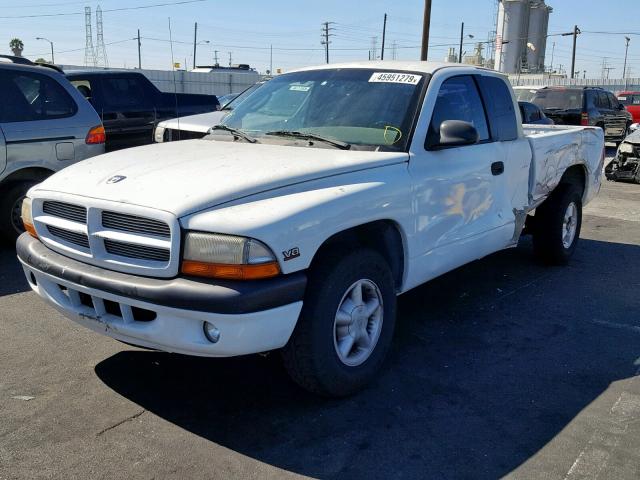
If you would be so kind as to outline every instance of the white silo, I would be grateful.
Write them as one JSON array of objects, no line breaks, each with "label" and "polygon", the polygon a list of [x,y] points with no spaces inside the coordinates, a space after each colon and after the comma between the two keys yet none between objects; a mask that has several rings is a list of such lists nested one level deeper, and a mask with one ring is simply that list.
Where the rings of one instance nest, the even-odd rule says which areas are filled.
[{"label": "white silo", "polygon": [[527,42],[528,35],[530,0],[501,0],[499,6],[498,13],[496,43],[496,61],[495,66],[497,70],[507,73],[517,73],[526,57],[525,51]]},{"label": "white silo", "polygon": [[551,7],[546,5],[543,0],[532,1],[530,7],[528,34],[527,63],[528,70],[532,73],[539,73],[544,72],[545,62],[545,54],[547,39],[549,16],[552,11]]}]

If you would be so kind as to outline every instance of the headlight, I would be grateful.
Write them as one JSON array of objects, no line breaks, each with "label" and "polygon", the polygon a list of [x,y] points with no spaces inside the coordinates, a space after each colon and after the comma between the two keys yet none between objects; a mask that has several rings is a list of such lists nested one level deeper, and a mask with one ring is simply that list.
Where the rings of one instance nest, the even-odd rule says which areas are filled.
[{"label": "headlight", "polygon": [[276,257],[268,247],[258,240],[236,236],[193,232],[189,232],[185,237],[181,272],[187,275],[243,280],[249,280],[273,277],[281,273]]},{"label": "headlight", "polygon": [[164,142],[164,138],[165,128],[160,126],[155,127],[154,137],[154,141],[158,143],[162,143]]},{"label": "headlight", "polygon": [[32,237],[39,238],[36,232],[33,224],[32,209],[32,198],[25,197],[22,203],[21,209],[21,213],[22,221],[25,229]]},{"label": "headlight", "polygon": [[621,144],[620,145],[618,152],[621,153],[628,153],[633,154],[634,152],[634,146],[631,144],[626,142]]}]

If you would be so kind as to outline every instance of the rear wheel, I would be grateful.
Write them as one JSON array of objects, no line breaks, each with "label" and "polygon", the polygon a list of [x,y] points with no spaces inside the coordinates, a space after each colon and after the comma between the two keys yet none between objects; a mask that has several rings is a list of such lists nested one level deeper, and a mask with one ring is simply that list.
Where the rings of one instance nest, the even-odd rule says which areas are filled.
[{"label": "rear wheel", "polygon": [[24,232],[21,216],[22,203],[29,189],[38,182],[32,181],[22,181],[13,183],[5,187],[0,200],[0,238],[10,244],[14,243],[19,235]]},{"label": "rear wheel", "polygon": [[351,394],[362,388],[378,374],[391,343],[395,323],[396,299],[392,273],[385,259],[373,250],[363,249],[332,258],[323,258],[318,267],[311,272],[302,313],[292,337],[282,352],[286,369],[295,382],[311,392],[327,396],[343,396]]},{"label": "rear wheel", "polygon": [[533,237],[534,251],[537,257],[545,263],[559,265],[566,264],[574,253],[580,234],[582,218],[582,200],[580,190],[574,185],[560,185],[542,205],[536,210],[535,219],[535,229]]}]

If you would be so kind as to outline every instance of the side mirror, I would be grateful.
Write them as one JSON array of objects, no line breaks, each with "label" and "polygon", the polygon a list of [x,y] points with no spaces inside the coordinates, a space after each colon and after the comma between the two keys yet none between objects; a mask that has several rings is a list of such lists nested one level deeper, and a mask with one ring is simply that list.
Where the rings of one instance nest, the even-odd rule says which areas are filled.
[{"label": "side mirror", "polygon": [[625,106],[624,105],[620,103],[618,106],[618,110],[623,111],[621,110],[625,110]]},{"label": "side mirror", "polygon": [[440,126],[440,138],[433,147],[437,148],[463,146],[476,144],[479,140],[479,135],[477,129],[469,122],[457,120],[445,120]]}]

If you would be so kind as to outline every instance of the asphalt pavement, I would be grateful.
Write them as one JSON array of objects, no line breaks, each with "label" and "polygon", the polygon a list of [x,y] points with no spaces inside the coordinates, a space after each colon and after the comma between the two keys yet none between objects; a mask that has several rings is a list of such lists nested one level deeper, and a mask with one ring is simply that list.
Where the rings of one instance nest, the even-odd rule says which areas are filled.
[{"label": "asphalt pavement", "polygon": [[27,286],[12,249],[0,249],[0,479],[108,479],[292,478],[298,475],[330,479],[564,479],[640,479],[640,185],[606,182],[600,196],[585,211],[582,238],[570,266],[546,268],[533,259],[530,241],[525,238],[518,248],[496,254],[463,267],[400,297],[398,330],[388,361],[378,380],[363,392],[345,400],[324,400],[303,392],[288,379],[276,355],[223,359],[201,359],[135,349],[77,326],[44,304]]}]

